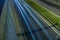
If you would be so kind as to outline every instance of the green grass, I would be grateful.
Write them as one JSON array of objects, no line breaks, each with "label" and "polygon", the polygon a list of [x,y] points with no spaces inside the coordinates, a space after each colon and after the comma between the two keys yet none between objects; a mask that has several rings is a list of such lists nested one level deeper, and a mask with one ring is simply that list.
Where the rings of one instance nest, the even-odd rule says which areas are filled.
[{"label": "green grass", "polygon": [[52,11],[49,10],[40,5],[39,5],[35,2],[31,0],[26,0],[27,3],[38,12],[42,15],[46,17],[47,18],[57,26],[60,28],[60,17],[52,12]]}]

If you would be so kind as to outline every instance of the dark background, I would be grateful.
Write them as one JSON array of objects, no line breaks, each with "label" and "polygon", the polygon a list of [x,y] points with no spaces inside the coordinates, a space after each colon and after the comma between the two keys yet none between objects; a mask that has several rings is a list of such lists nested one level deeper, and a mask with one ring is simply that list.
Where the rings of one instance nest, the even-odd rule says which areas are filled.
[{"label": "dark background", "polygon": [[1,13],[5,0],[0,0],[0,16],[1,14]]}]

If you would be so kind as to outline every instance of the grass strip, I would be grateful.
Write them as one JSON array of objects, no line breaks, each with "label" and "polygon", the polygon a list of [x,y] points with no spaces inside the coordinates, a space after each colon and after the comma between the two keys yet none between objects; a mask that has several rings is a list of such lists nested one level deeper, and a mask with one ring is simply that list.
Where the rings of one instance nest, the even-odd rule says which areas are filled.
[{"label": "grass strip", "polygon": [[26,0],[27,3],[38,12],[42,15],[47,18],[58,27],[60,28],[60,16],[57,15],[51,11],[47,9],[40,5],[39,5],[35,2],[31,0]]}]

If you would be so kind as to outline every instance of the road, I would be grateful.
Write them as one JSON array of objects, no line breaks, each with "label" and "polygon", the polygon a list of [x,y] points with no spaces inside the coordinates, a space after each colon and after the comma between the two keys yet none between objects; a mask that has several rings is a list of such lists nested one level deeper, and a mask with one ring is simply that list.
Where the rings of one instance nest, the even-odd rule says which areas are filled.
[{"label": "road", "polygon": [[[10,0],[6,2],[6,3],[3,9],[2,16],[1,17],[0,25],[2,26],[0,27],[1,28],[0,31],[1,31],[1,34],[0,35],[1,35],[0,37],[2,36],[2,39],[1,40],[4,38],[5,40],[57,40],[59,38],[59,35],[55,31],[50,28],[53,27],[52,25],[49,25],[45,22],[43,17],[41,17],[41,15],[31,7],[25,1],[22,1],[20,0],[18,1],[18,0],[15,0],[13,1],[13,0]],[[4,23],[3,25],[2,23]],[[5,33],[5,35],[3,35]],[[3,21],[5,21],[3,22]],[[2,30],[4,30],[2,31]],[[4,16],[5,15],[5,16]],[[2,20],[3,19],[3,20]],[[2,24],[2,25],[1,24]],[[1,35],[2,34],[2,35]],[[57,36],[57,37],[56,36]]]},{"label": "road", "polygon": [[[25,3],[22,2],[22,4],[24,6],[24,4],[26,5]],[[26,8],[27,12],[28,12],[28,9]],[[25,6],[25,7],[27,7],[27,6]],[[31,11],[30,14],[31,14]],[[34,13],[32,14],[33,15]],[[39,23],[40,24],[39,22],[37,24]],[[32,19],[30,18],[30,19]],[[36,20],[34,19],[36,21]],[[43,23],[41,22],[41,23]],[[42,26],[40,25],[40,26]],[[21,2],[20,2],[21,3]],[[22,7],[23,8],[23,7]],[[25,13],[25,12],[24,12]]]}]

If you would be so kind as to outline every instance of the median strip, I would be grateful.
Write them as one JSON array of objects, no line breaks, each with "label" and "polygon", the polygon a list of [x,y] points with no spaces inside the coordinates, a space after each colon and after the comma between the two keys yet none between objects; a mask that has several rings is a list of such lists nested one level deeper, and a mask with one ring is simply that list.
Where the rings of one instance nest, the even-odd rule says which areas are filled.
[{"label": "median strip", "polygon": [[60,16],[57,15],[51,11],[47,9],[40,5],[39,5],[35,2],[31,0],[26,0],[27,3],[38,12],[49,20],[58,27],[60,28]]}]

